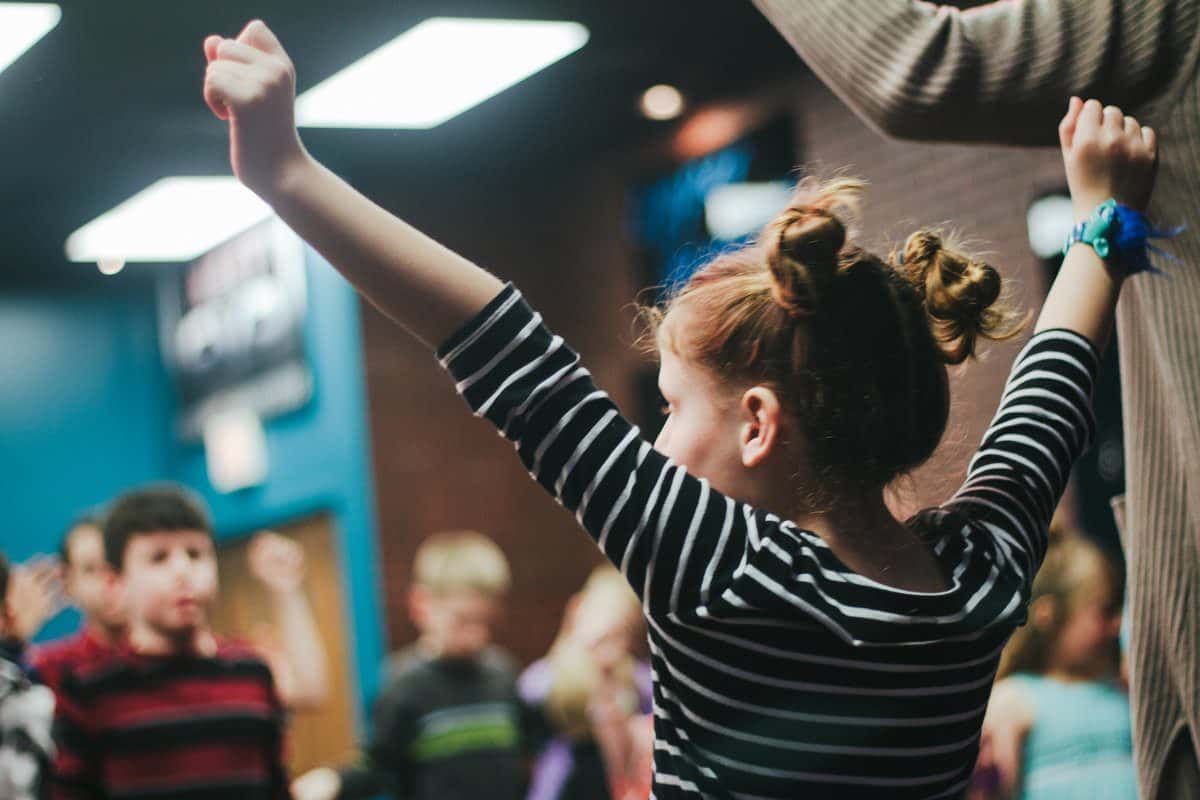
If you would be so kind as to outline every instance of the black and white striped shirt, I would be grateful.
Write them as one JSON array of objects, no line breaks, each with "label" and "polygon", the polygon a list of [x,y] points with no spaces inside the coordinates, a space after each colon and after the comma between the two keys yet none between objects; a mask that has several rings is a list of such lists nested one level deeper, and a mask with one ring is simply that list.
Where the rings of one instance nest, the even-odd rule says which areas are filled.
[{"label": "black and white striped shirt", "polygon": [[1034,337],[1016,360],[999,409],[961,489],[947,505],[922,512],[910,521],[931,542],[952,587],[940,593],[905,592],[862,577],[841,563],[818,536],[772,514],[721,495],[653,449],[579,364],[577,358],[510,285],[438,353],[467,402],[511,440],[532,476],[570,510],[640,594],[648,622],[655,681],[655,797],[779,798],[954,797],[963,794],[976,758],[980,728],[1001,650],[1014,628],[1023,622],[1031,580],[1045,552],[1045,531],[1071,468],[1092,435],[1091,392],[1098,361],[1092,345],[1073,331],[1046,331]]}]

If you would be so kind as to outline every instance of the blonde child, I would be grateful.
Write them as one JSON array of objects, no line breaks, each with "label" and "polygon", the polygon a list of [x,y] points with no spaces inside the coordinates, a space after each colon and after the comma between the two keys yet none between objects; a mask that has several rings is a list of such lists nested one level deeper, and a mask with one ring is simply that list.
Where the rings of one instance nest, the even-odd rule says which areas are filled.
[{"label": "blonde child", "polygon": [[475,531],[445,531],[429,537],[418,550],[413,564],[413,585],[409,594],[410,615],[420,634],[417,643],[390,658],[385,681],[373,708],[370,739],[364,749],[364,762],[337,770],[325,767],[307,772],[291,784],[294,800],[325,800],[374,797],[385,792],[409,800],[467,800],[486,797],[498,800],[518,800],[525,786],[524,745],[525,714],[517,694],[515,665],[506,653],[491,645],[492,628],[510,583],[509,565],[498,545]]},{"label": "blonde child", "polygon": [[[1105,261],[1088,245],[1072,247],[962,488],[948,503],[901,522],[890,515],[882,497],[889,481],[927,460],[943,434],[949,405],[945,363],[965,360],[978,337],[1012,332],[996,305],[1001,281],[992,268],[948,250],[930,233],[910,236],[900,265],[877,258],[848,242],[843,217],[854,185],[802,193],[755,244],[701,269],[666,307],[658,333],[661,385],[671,416],[655,444],[645,441],[516,290],[377,207],[311,158],[294,126],[294,66],[268,27],[256,20],[235,39],[206,39],[205,97],[216,115],[229,121],[234,171],[381,309],[437,351],[469,405],[510,439],[533,477],[575,515],[639,595],[648,625],[655,684],[654,797],[944,797],[961,794],[970,780],[990,688],[1003,645],[1025,615],[1025,601],[1043,554],[1048,518],[1092,429],[1089,404],[1099,349],[1106,345],[1125,268],[1122,256]],[[1134,209],[1144,208],[1153,183],[1154,135],[1116,109],[1073,99],[1060,131],[1070,187],[1081,220],[1112,196]]]},{"label": "blonde child", "polygon": [[1128,694],[1118,684],[1117,644],[1121,623],[1123,580],[1114,561],[1095,544],[1077,535],[1065,534],[1053,539],[1033,587],[1029,608],[1029,624],[1016,632],[1006,648],[983,729],[991,764],[999,773],[1002,796],[1033,800],[1051,799],[1132,800],[1137,797]]},{"label": "blonde child", "polygon": [[607,565],[595,568],[580,592],[569,602],[561,631],[546,657],[534,663],[521,675],[519,686],[524,702],[541,711],[554,734],[536,756],[528,800],[607,800],[629,796],[631,786],[648,786],[649,769],[638,739],[651,704],[650,666],[631,655],[636,638],[641,632],[641,608],[637,598],[618,571]]}]

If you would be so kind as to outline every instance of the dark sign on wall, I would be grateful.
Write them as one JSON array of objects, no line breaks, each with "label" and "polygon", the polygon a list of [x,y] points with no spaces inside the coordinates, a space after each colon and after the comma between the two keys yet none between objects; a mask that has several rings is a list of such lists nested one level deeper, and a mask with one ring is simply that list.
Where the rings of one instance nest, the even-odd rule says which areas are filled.
[{"label": "dark sign on wall", "polygon": [[161,337],[166,364],[174,379],[180,405],[179,434],[186,439],[200,438],[208,421],[231,410],[251,412],[263,420],[302,407],[312,396],[313,375],[305,355],[303,334],[307,305],[303,242],[277,219],[271,219],[222,245],[187,266],[181,273],[165,278],[160,286]]},{"label": "dark sign on wall", "polygon": [[729,145],[656,174],[635,188],[630,200],[633,234],[643,256],[644,280],[667,290],[687,277],[721,249],[746,240],[785,208],[795,185],[797,152],[790,118],[781,117]]}]

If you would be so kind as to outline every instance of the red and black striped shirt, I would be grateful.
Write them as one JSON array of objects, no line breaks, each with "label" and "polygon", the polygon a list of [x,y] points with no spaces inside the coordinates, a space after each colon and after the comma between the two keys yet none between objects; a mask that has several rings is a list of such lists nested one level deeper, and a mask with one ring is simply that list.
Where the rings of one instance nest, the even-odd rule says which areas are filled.
[{"label": "red and black striped shirt", "polygon": [[63,677],[54,728],[58,747],[53,794],[56,800],[104,798],[200,800],[235,797],[247,800],[289,798],[282,758],[283,714],[269,668],[254,652],[242,646],[221,642],[214,657],[193,655],[149,657],[122,648]]},{"label": "red and black striped shirt", "polygon": [[57,693],[65,676],[87,664],[103,658],[114,650],[114,646],[102,641],[98,635],[87,626],[69,637],[34,648],[27,658],[32,677],[37,681],[49,687]]}]

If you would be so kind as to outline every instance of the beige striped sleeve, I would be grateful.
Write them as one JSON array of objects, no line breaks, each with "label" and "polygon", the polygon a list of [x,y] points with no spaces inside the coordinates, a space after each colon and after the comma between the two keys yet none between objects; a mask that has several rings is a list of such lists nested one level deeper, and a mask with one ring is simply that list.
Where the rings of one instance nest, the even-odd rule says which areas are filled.
[{"label": "beige striped sleeve", "polygon": [[756,6],[787,39],[822,81],[874,128],[900,138],[1056,145],[1056,125],[1071,94],[1097,97],[1135,113],[1167,87],[1189,61],[1195,38],[1197,0],[1004,0],[968,10],[910,0],[753,0]]}]

